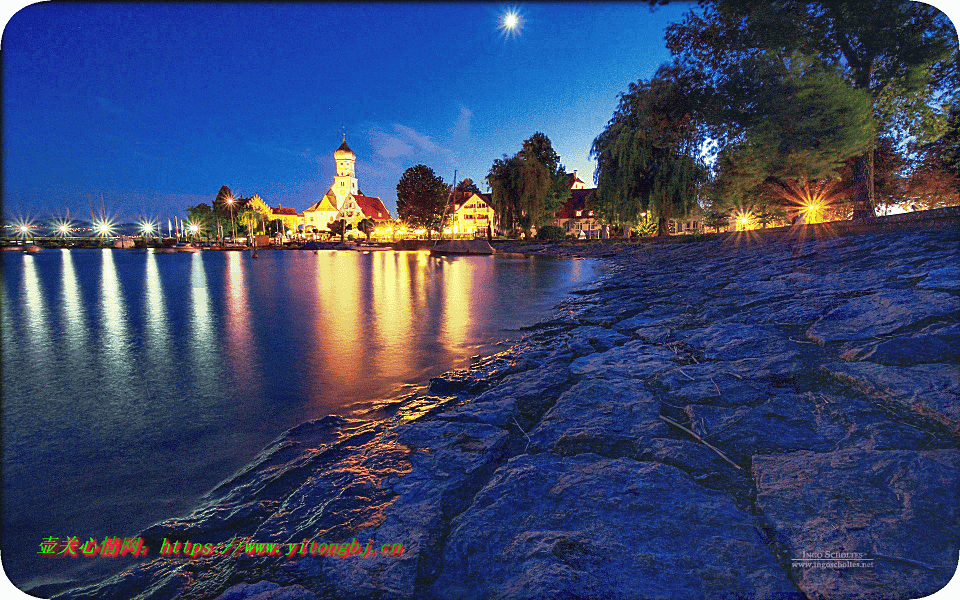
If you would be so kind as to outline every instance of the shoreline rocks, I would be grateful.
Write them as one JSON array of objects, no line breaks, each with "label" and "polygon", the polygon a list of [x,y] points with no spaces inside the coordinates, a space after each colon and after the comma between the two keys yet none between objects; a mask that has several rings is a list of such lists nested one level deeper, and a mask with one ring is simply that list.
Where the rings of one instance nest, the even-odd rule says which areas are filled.
[{"label": "shoreline rocks", "polygon": [[[386,421],[325,418],[291,429],[242,472],[210,493],[194,514],[155,525],[142,534],[152,549],[163,536],[219,542],[234,536],[284,543],[351,540],[403,543],[403,555],[345,559],[326,556],[171,558],[152,556],[110,579],[63,593],[58,598],[274,600],[325,598],[543,598],[566,597],[659,598],[828,598],[917,597],[932,593],[952,577],[960,550],[960,362],[956,348],[960,310],[955,267],[960,257],[960,225],[955,221],[919,230],[882,230],[815,238],[715,238],[689,243],[623,245],[605,259],[607,274],[560,305],[508,350],[432,380],[428,389],[390,403]],[[816,554],[859,558],[870,566],[833,567],[801,561]]]}]

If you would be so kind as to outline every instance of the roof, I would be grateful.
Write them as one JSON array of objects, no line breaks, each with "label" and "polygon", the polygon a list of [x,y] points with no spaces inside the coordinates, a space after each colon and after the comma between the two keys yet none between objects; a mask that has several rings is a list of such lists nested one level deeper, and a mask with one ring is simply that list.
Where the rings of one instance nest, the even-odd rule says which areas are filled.
[{"label": "roof", "polygon": [[[591,189],[577,189],[571,190],[571,196],[564,204],[561,209],[557,214],[557,218],[578,218],[576,211],[587,211],[586,202],[589,196],[591,196],[595,190],[595,188]],[[589,215],[581,214],[579,218],[585,218]]]},{"label": "roof", "polygon": [[291,215],[295,216],[298,214],[295,208],[291,208],[275,207],[271,207],[271,212],[276,215]]},{"label": "roof", "polygon": [[572,188],[574,184],[579,183],[585,183],[578,177],[577,170],[572,173],[566,173],[569,179],[568,183],[568,187]]},{"label": "roof", "polygon": [[392,218],[379,197],[370,197],[358,195],[354,195],[353,197],[364,214],[365,217],[375,220],[388,220]]},{"label": "roof", "polygon": [[340,147],[334,153],[335,157],[339,157],[342,154],[347,154],[355,156],[353,152],[349,147],[344,139]]},{"label": "roof", "polygon": [[335,211],[337,210],[328,198],[332,197],[329,193],[322,198],[313,205],[303,212],[314,211]]},{"label": "roof", "polygon": [[455,210],[475,196],[484,201],[487,205],[492,207],[490,196],[486,194],[471,192],[454,192],[451,197],[449,204]]}]

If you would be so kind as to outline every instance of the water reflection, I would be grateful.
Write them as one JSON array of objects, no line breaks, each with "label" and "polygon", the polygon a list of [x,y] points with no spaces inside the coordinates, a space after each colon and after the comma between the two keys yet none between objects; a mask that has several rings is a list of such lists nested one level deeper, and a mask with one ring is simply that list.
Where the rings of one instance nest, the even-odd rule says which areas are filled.
[{"label": "water reflection", "polygon": [[358,302],[360,291],[360,271],[357,267],[358,254],[346,252],[331,251],[325,254],[326,268],[316,272],[319,295],[319,340],[324,350],[324,361],[327,377],[334,376],[338,379],[338,387],[353,386],[363,374],[357,368],[360,362],[362,337],[361,312]]},{"label": "water reflection", "polygon": [[64,249],[61,253],[61,292],[60,301],[63,314],[63,320],[65,325],[64,337],[71,352],[76,353],[88,340],[88,330],[84,318],[84,312],[78,279],[75,270],[71,251]]},{"label": "water reflection", "polygon": [[26,338],[24,346],[31,359],[31,363],[42,370],[49,363],[50,343],[50,323],[36,267],[37,258],[29,255],[24,255],[23,285],[26,316],[25,330]]},{"label": "water reflection", "polygon": [[154,367],[157,380],[155,384],[159,385],[166,377],[172,367],[172,350],[169,329],[169,322],[163,290],[158,268],[156,255],[151,252],[147,254],[144,283],[145,295],[145,339],[148,364]]},{"label": "water reflection", "polygon": [[129,322],[112,250],[104,248],[101,252],[101,292],[100,297],[101,349],[103,362],[102,377],[103,383],[114,398],[119,399],[130,391],[131,367],[130,355]]},{"label": "water reflection", "polygon": [[256,366],[252,358],[256,351],[251,328],[252,323],[247,292],[246,269],[244,257],[241,252],[225,252],[226,261],[224,290],[225,302],[225,347],[231,373],[240,380],[257,379]]},{"label": "water reflection", "polygon": [[454,353],[462,350],[470,332],[471,317],[470,302],[472,294],[472,276],[475,270],[481,270],[488,267],[490,261],[484,261],[479,264],[472,264],[468,259],[440,260],[438,265],[442,271],[443,291],[443,341],[449,352]]},{"label": "water reflection", "polygon": [[[390,398],[404,382],[423,384],[431,376],[469,363],[469,355],[499,349],[495,342],[511,335],[505,331],[541,318],[569,290],[593,275],[580,263],[488,257],[438,259],[419,252],[329,252],[311,253],[263,252],[257,262],[240,252],[207,252],[184,255],[106,250],[0,256],[5,277],[2,296],[3,378],[4,454],[4,566],[20,583],[42,575],[48,563],[36,556],[36,543],[65,522],[78,531],[131,534],[159,519],[189,512],[200,496],[241,468],[287,427],[329,414],[350,414],[356,401]],[[44,353],[40,346],[52,344],[61,349]],[[103,490],[125,490],[120,496]]]},{"label": "water reflection", "polygon": [[187,332],[189,352],[195,389],[208,396],[219,396],[217,388],[220,378],[218,347],[215,337],[210,295],[204,266],[203,253],[197,252],[191,255],[190,277],[191,287],[191,303],[190,326]]}]

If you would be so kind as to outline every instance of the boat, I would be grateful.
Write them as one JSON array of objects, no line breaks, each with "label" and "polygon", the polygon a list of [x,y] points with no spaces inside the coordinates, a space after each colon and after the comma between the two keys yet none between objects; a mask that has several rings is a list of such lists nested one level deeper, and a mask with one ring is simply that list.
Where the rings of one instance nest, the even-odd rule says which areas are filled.
[{"label": "boat", "polygon": [[200,248],[190,244],[181,242],[175,246],[176,252],[199,252]]},{"label": "boat", "polygon": [[25,253],[36,253],[40,251],[41,247],[37,245],[33,244],[29,244],[22,247],[22,251]]},{"label": "boat", "polygon": [[121,235],[119,239],[113,244],[113,248],[118,249],[130,249],[135,247],[135,243],[133,239],[125,235]]}]

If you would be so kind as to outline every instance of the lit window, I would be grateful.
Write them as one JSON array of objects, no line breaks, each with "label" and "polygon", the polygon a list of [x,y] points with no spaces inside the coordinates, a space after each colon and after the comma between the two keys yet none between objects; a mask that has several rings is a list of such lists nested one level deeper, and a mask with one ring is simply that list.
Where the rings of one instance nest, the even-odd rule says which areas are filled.
[{"label": "lit window", "polygon": [[582,212],[581,210],[577,210],[575,214],[576,217],[580,217],[582,216]]}]

